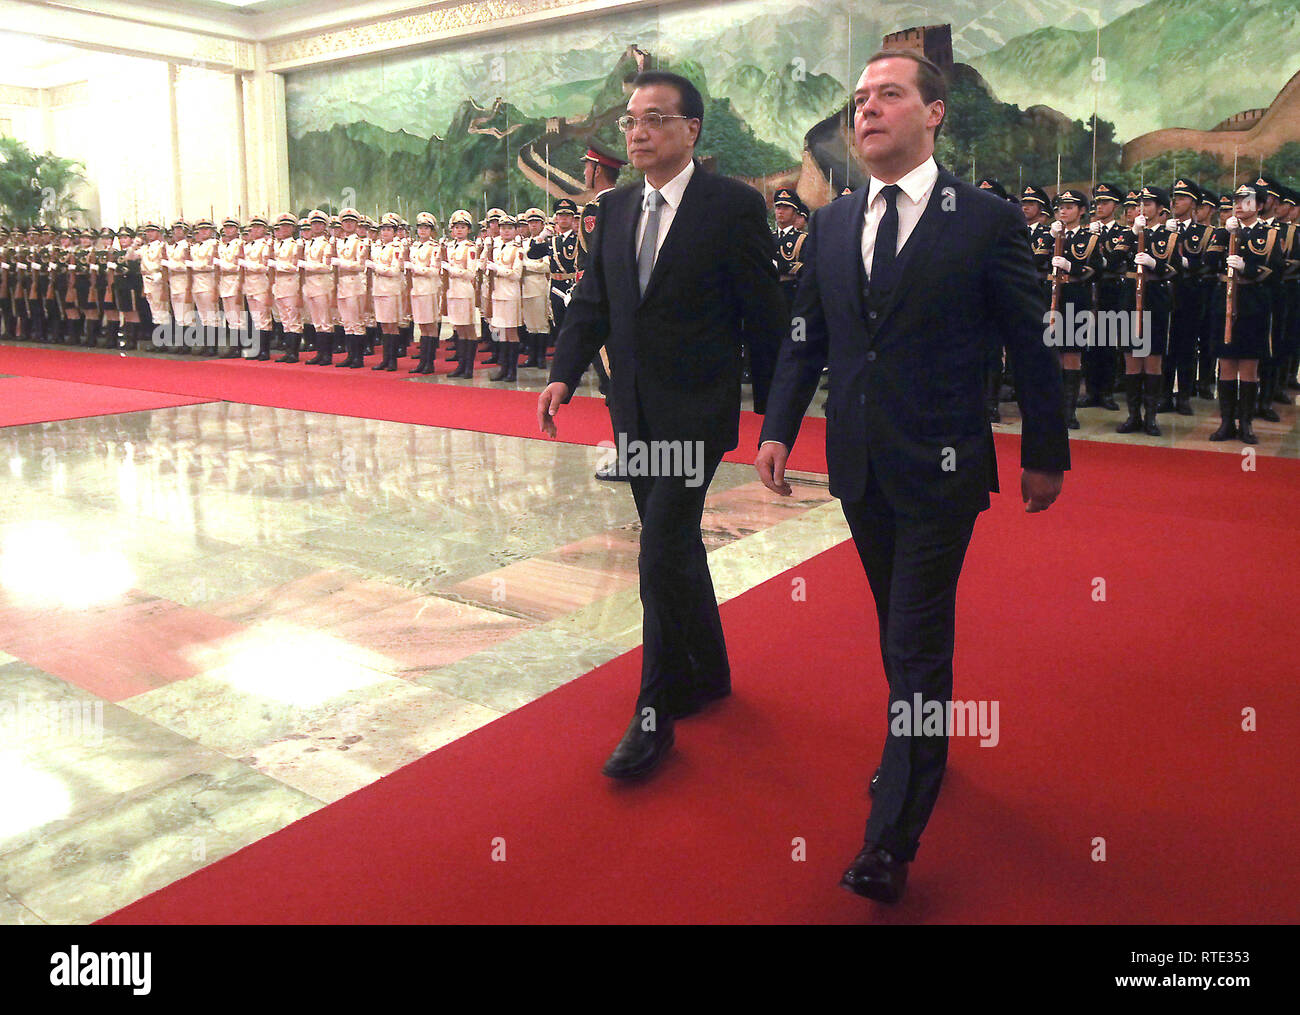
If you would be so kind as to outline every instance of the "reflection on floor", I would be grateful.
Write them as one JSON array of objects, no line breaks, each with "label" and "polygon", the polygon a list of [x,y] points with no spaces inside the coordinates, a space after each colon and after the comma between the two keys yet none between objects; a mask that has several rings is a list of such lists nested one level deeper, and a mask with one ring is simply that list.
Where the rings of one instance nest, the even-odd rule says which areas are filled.
[{"label": "reflection on floor", "polygon": [[[0,467],[7,470],[0,529],[0,922],[86,923],[346,795],[639,644],[636,513],[626,487],[593,479],[601,449],[227,403],[211,404],[0,429]],[[723,465],[712,485],[703,525],[719,599],[730,598],[846,537],[823,477],[797,477],[793,498],[775,499],[754,480],[751,466]]]}]

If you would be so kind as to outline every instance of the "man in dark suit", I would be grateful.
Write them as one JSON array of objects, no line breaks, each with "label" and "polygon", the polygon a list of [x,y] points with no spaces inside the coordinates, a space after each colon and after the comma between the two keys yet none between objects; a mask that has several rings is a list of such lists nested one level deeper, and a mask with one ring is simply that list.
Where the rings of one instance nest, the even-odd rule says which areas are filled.
[{"label": "man in dark suit", "polygon": [[[673,743],[675,721],[730,693],[731,681],[721,622],[699,528],[707,489],[723,454],[738,445],[742,344],[750,348],[755,410],[763,412],[777,351],[787,326],[763,195],[744,184],[705,172],[692,158],[705,113],[700,93],[687,79],[655,70],[637,76],[621,125],[630,161],[646,180],[604,194],[582,277],[575,288],[557,342],[549,384],[538,400],[538,426],[554,437],[556,411],[569,397],[602,343],[610,357],[610,412],[622,470],[627,471],[642,526],[639,563],[643,624],[643,670],[635,715],[603,771],[613,778],[638,778],[656,767]],[[661,467],[645,469],[647,458]]]},{"label": "man in dark suit", "polygon": [[973,526],[997,485],[994,445],[982,400],[982,377],[989,352],[1004,341],[1013,359],[1022,414],[1022,493],[1029,511],[1044,510],[1057,498],[1069,460],[1062,380],[1055,353],[1045,342],[1045,306],[1021,213],[1015,206],[960,181],[933,162],[934,139],[944,116],[945,85],[939,68],[917,53],[882,52],[871,58],[855,90],[855,144],[872,174],[869,184],[819,210],[812,220],[790,335],[782,345],[756,460],[759,477],[772,490],[788,496],[784,467],[823,367],[829,360],[831,384],[827,410],[827,458],[831,493],[840,499],[876,603],[882,659],[889,686],[891,720],[881,763],[870,786],[874,798],[862,848],[843,878],[845,887],[867,897],[891,903],[901,898],[908,867],[937,797],[946,761],[948,732],[916,736],[907,710],[936,701],[946,717],[951,697],[956,585]]}]

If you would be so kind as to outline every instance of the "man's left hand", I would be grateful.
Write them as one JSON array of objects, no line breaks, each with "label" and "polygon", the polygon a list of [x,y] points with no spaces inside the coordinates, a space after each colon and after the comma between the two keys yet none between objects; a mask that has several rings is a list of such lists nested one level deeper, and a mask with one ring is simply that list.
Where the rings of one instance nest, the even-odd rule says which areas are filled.
[{"label": "man's left hand", "polygon": [[1026,504],[1026,511],[1030,513],[1046,510],[1058,497],[1062,488],[1064,473],[1024,469],[1022,473],[1022,499]]}]

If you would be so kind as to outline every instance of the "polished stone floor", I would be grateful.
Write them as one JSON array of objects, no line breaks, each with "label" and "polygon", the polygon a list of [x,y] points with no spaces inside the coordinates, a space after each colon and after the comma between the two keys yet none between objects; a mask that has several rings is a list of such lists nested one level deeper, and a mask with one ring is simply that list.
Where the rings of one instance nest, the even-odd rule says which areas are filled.
[{"label": "polished stone floor", "polygon": [[[0,922],[82,923],[98,918],[385,775],[639,644],[636,513],[626,486],[594,480],[599,448],[227,403],[207,404],[0,429],[0,464],[6,471],[0,526]],[[720,601],[730,598],[845,538],[843,521],[820,476],[797,477],[795,496],[779,500],[762,489],[749,466],[722,465],[712,485],[702,526]]]}]

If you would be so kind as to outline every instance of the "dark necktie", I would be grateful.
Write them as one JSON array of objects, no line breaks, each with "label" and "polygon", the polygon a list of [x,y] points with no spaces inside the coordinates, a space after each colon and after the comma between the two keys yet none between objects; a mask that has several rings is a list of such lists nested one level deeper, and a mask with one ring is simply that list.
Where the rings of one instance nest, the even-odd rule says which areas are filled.
[{"label": "dark necktie", "polygon": [[880,291],[887,291],[892,288],[893,281],[892,276],[896,256],[898,233],[898,213],[896,203],[896,196],[902,189],[896,184],[890,184],[883,187],[879,194],[884,196],[886,203],[884,213],[878,225],[874,246],[870,282],[871,288]]}]

